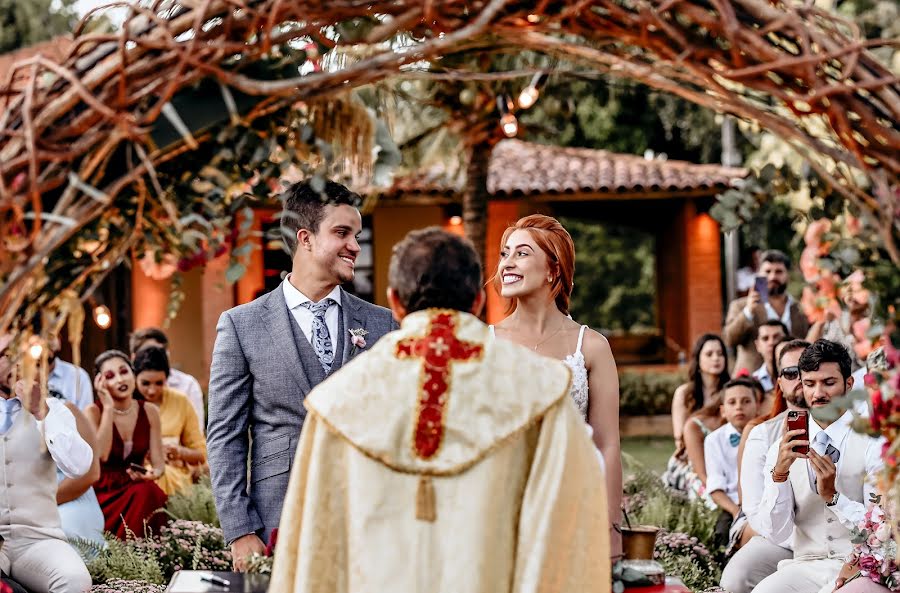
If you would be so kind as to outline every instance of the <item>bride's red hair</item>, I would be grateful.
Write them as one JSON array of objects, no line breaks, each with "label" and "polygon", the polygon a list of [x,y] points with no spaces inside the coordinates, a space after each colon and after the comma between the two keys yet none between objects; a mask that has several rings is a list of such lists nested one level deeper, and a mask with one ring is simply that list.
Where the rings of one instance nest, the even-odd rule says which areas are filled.
[{"label": "bride's red hair", "polygon": [[[560,311],[565,314],[569,314],[569,304],[573,286],[575,259],[574,243],[568,232],[555,218],[540,214],[534,214],[522,218],[504,231],[501,242],[501,250],[510,236],[516,230],[527,230],[539,248],[547,255],[554,278],[551,288],[551,295]],[[501,279],[498,268],[492,279],[496,292],[500,294]],[[506,314],[513,312],[517,305],[517,298],[511,298],[506,309]]]}]

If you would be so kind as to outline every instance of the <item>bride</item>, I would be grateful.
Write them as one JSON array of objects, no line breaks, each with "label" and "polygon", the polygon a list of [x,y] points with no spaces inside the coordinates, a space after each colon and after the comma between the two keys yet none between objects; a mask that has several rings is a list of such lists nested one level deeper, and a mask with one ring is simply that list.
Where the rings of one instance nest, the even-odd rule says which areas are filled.
[{"label": "bride", "polygon": [[619,431],[619,386],[615,362],[609,344],[603,335],[572,320],[568,314],[570,296],[572,291],[575,259],[574,244],[569,234],[557,220],[548,216],[537,214],[522,218],[504,232],[498,269],[493,281],[501,296],[508,300],[507,317],[492,330],[498,338],[508,339],[544,355],[561,360],[572,370],[572,384],[570,393],[583,417],[593,430],[592,437],[605,462],[610,517],[612,556],[615,561],[621,554],[620,515],[622,488],[622,470]]}]

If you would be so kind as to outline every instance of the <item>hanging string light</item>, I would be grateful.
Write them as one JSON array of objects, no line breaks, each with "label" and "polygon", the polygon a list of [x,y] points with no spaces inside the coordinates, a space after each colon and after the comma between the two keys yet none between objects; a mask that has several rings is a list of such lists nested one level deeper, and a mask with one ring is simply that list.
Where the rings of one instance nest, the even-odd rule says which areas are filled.
[{"label": "hanging string light", "polygon": [[512,138],[516,136],[518,132],[518,122],[516,116],[511,112],[512,103],[511,99],[505,95],[501,95],[497,97],[498,110],[501,112],[500,125],[505,136]]},{"label": "hanging string light", "polygon": [[95,324],[101,329],[106,330],[111,326],[111,313],[107,306],[103,305],[96,305],[93,309],[93,316]]},{"label": "hanging string light", "polygon": [[529,85],[522,90],[518,97],[518,106],[522,109],[527,109],[534,105],[540,94],[539,89],[547,79],[547,74],[543,72],[538,72],[533,77]]}]

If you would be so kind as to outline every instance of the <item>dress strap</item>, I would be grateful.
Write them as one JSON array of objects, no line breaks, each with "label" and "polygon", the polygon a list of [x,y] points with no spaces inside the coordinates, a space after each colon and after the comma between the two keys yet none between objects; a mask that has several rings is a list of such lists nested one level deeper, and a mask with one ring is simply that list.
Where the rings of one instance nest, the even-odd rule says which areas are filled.
[{"label": "dress strap", "polygon": [[588,326],[583,324],[580,329],[576,350],[577,353],[581,353],[584,333]]},{"label": "dress strap", "polygon": [[690,419],[700,428],[700,429],[704,437],[708,436],[711,432],[709,429],[701,419],[695,416]]}]

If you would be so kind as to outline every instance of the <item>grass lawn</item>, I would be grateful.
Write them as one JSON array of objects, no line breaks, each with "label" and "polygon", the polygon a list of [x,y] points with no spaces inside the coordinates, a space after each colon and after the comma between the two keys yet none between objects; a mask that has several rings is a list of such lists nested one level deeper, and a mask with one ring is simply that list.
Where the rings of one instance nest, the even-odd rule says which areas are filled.
[{"label": "grass lawn", "polygon": [[627,466],[629,461],[629,457],[641,465],[659,474],[665,470],[667,462],[674,451],[674,442],[671,436],[644,436],[640,437],[622,437],[622,448],[623,454]]}]

